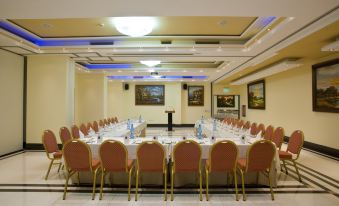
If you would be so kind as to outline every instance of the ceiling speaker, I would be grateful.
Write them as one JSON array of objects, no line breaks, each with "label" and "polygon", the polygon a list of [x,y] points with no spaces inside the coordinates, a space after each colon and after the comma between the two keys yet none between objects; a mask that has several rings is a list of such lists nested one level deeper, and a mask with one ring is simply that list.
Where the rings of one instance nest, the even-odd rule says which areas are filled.
[{"label": "ceiling speaker", "polygon": [[184,84],[183,85],[183,90],[187,90],[188,87],[186,83]]},{"label": "ceiling speaker", "polygon": [[127,83],[123,83],[123,89],[125,90],[129,90],[129,84]]}]

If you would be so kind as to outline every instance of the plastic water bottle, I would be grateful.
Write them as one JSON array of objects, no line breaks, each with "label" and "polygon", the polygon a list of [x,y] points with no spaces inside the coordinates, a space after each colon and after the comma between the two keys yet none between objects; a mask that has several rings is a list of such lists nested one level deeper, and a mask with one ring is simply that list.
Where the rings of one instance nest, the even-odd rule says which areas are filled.
[{"label": "plastic water bottle", "polygon": [[140,114],[139,119],[139,123],[141,123],[142,122],[142,118]]},{"label": "plastic water bottle", "polygon": [[216,131],[217,130],[217,126],[216,119],[214,119],[213,122],[213,131]]},{"label": "plastic water bottle", "polygon": [[200,123],[198,127],[198,132],[197,137],[198,135],[198,139],[202,139],[202,128]]},{"label": "plastic water bottle", "polygon": [[204,116],[202,115],[201,119],[201,123],[204,124]]},{"label": "plastic water bottle", "polygon": [[127,129],[130,129],[130,119],[128,119],[127,122]]},{"label": "plastic water bottle", "polygon": [[130,126],[130,139],[134,139],[135,135],[135,133],[134,128],[132,123]]}]

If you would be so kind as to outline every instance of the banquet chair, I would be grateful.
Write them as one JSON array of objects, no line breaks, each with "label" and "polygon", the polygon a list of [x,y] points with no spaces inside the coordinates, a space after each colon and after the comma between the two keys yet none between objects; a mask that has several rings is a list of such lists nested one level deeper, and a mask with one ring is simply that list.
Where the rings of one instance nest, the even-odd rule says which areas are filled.
[{"label": "banquet chair", "polygon": [[131,175],[133,168],[133,160],[129,160],[128,157],[128,152],[125,146],[121,142],[113,140],[106,140],[100,145],[99,152],[100,159],[101,165],[101,179],[100,196],[100,200],[102,199],[103,193],[104,179],[106,175],[111,173],[118,172],[123,172],[128,173],[128,201],[130,201],[131,176]]},{"label": "banquet chair", "polygon": [[288,174],[288,172],[285,161],[289,161],[293,163],[293,167],[294,166],[300,182],[302,182],[302,181],[298,168],[296,164],[296,160],[299,158],[300,154],[304,141],[304,135],[302,131],[298,130],[297,130],[293,132],[289,139],[288,145],[286,151],[279,151],[279,157],[280,159],[283,163],[285,170],[286,174]]},{"label": "banquet chair", "polygon": [[264,123],[263,125],[262,123],[258,125],[257,130],[257,135],[260,131],[261,133],[261,137],[264,136],[265,132],[265,128]]},{"label": "banquet chair", "polygon": [[257,124],[256,123],[252,123],[250,129],[250,134],[253,135],[257,135]]},{"label": "banquet chair", "polygon": [[[61,160],[62,156],[62,152],[58,149],[58,146],[55,135],[54,134],[51,130],[45,130],[43,133],[42,138],[42,142],[48,159],[50,160],[50,164],[49,165],[48,170],[45,176],[45,180],[47,180],[51,169],[52,165],[59,165],[58,170],[59,173],[60,169],[60,168],[62,164]],[[60,160],[60,162],[54,163],[55,160]]]},{"label": "banquet chair", "polygon": [[103,120],[99,120],[99,125],[100,127],[104,127],[104,123]]},{"label": "banquet chair", "polygon": [[80,125],[80,130],[84,135],[85,136],[89,135],[88,134],[88,130],[85,124],[84,123]]},{"label": "banquet chair", "polygon": [[118,123],[119,122],[117,117],[114,117],[115,123]]},{"label": "banquet chair", "polygon": [[107,119],[105,119],[103,120],[104,124],[104,125],[108,125],[108,123]]},{"label": "banquet chair", "polygon": [[270,125],[266,128],[263,138],[264,136],[264,139],[272,141],[274,131],[274,127],[271,125]]},{"label": "banquet chair", "polygon": [[175,174],[178,173],[182,173],[193,172],[197,174],[198,174],[199,178],[200,194],[200,201],[202,201],[202,185],[201,162],[201,157],[202,151],[201,147],[197,142],[190,140],[185,140],[180,142],[175,145],[173,151],[172,156],[171,179],[171,201],[173,201],[173,191]]},{"label": "banquet chair", "polygon": [[74,139],[70,141],[69,141],[64,145],[63,152],[64,159],[67,172],[66,177],[66,181],[64,189],[63,200],[65,200],[67,191],[68,184],[70,177],[74,175],[75,173],[84,172],[91,172],[93,177],[92,200],[94,200],[95,196],[96,179],[97,173],[100,167],[100,161],[96,159],[92,158],[92,153],[88,145],[80,140]]},{"label": "banquet chair", "polygon": [[284,129],[281,127],[279,127],[275,129],[273,134],[271,142],[272,140],[273,144],[274,142],[279,151],[281,148],[281,146],[283,142],[284,134]]},{"label": "banquet chair", "polygon": [[137,151],[136,175],[136,185],[135,196],[135,200],[136,202],[138,197],[139,177],[140,173],[144,172],[157,173],[161,173],[163,174],[164,186],[164,201],[168,200],[167,199],[167,167],[165,159],[166,157],[166,153],[164,148],[159,142],[155,141],[146,141],[144,142],[138,146]]},{"label": "banquet chair", "polygon": [[242,128],[244,124],[244,121],[243,120],[239,120],[237,124],[237,128]]},{"label": "banquet chair", "polygon": [[78,126],[74,125],[71,127],[72,135],[73,139],[79,139],[80,137],[79,130]]},{"label": "banquet chair", "polygon": [[244,182],[244,175],[248,173],[249,172],[257,172],[257,176],[259,172],[265,172],[268,178],[271,195],[271,199],[274,200],[274,194],[271,183],[270,174],[271,167],[272,165],[276,150],[274,145],[271,141],[265,140],[261,140],[254,142],[247,150],[246,154],[246,158],[242,158],[238,160],[237,165],[238,168],[241,174],[242,184],[243,200],[246,201],[246,198]]},{"label": "banquet chair", "polygon": [[236,195],[236,199],[238,202],[238,197],[237,178],[236,173],[238,153],[238,148],[233,141],[225,140],[224,141],[220,141],[215,143],[210,147],[208,160],[207,158],[205,168],[206,177],[205,175],[206,181],[206,198],[207,202],[209,199],[209,174],[212,173],[227,173],[228,175],[232,174],[234,179],[234,183]]},{"label": "banquet chair", "polygon": [[246,121],[246,122],[243,127],[245,129],[250,129],[250,125],[251,126],[249,121]]},{"label": "banquet chair", "polygon": [[67,141],[68,141],[72,139],[71,133],[70,132],[68,128],[66,127],[61,127],[59,131],[60,140],[61,140],[63,146]]},{"label": "banquet chair", "polygon": [[87,131],[90,131],[90,129],[93,129],[94,131],[93,126],[91,122],[88,122],[87,125]]},{"label": "banquet chair", "polygon": [[92,125],[93,126],[93,130],[97,133],[99,132],[99,127],[97,121],[94,121]]}]

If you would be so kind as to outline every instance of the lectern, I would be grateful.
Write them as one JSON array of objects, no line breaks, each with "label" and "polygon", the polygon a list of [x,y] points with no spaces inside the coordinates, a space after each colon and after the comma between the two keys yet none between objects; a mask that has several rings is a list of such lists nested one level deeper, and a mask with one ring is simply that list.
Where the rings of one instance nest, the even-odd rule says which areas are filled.
[{"label": "lectern", "polygon": [[164,112],[168,114],[168,131],[173,131],[172,116],[173,112],[174,113],[176,112],[173,110],[167,110]]}]

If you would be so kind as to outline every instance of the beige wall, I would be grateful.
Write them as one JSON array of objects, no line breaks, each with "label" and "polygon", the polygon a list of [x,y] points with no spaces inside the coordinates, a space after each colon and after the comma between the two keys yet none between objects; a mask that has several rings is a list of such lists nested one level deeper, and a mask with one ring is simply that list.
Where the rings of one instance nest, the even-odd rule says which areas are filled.
[{"label": "beige wall", "polygon": [[23,88],[24,66],[24,58],[18,55],[1,50],[0,51],[0,109],[0,129],[1,133],[0,138],[0,155],[6,154],[12,152],[22,149],[23,141],[23,135],[22,131],[23,127],[22,121],[23,117]]},{"label": "beige wall", "polygon": [[46,129],[51,129],[56,135],[58,142],[59,140],[59,127],[66,126],[70,127],[74,119],[74,62],[72,62],[68,56],[39,55],[38,56],[29,56],[27,64],[27,143],[41,143],[41,138],[42,132]]},{"label": "beige wall", "polygon": [[[288,136],[295,130],[299,129],[303,131],[305,135],[305,140],[311,142],[334,148],[339,149],[339,115],[336,113],[314,112],[312,110],[312,64],[325,61],[329,59],[336,57],[334,56],[330,57],[309,62],[302,66],[291,70],[274,75],[265,79],[266,83],[266,110],[261,110],[247,109],[247,115],[245,119],[253,122],[264,123],[266,126],[270,124],[276,127],[281,125],[285,130],[285,135]],[[242,85],[239,89],[239,93],[241,97],[241,104],[247,105],[247,85]]]},{"label": "beige wall", "polygon": [[101,119],[106,117],[106,102],[105,102],[107,94],[107,81],[103,74],[76,74],[76,86],[75,90],[76,94],[75,93],[76,110],[75,108],[76,114],[76,124],[86,123]]}]

